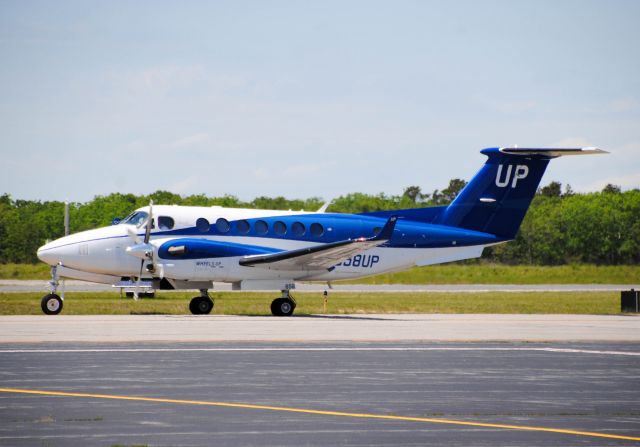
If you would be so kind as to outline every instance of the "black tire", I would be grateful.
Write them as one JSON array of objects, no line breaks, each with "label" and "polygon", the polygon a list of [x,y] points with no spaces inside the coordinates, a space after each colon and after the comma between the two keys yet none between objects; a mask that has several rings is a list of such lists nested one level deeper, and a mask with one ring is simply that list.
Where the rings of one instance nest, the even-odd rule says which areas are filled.
[{"label": "black tire", "polygon": [[274,299],[271,304],[271,309],[272,315],[277,316],[282,316],[279,309],[280,309],[280,301],[283,299],[279,298],[278,299]]},{"label": "black tire", "polygon": [[294,311],[296,306],[294,301],[289,298],[280,298],[273,301],[271,305],[271,311],[274,316],[291,316]]},{"label": "black tire", "polygon": [[189,304],[189,309],[192,314],[197,315],[198,313],[198,308],[197,303],[200,298],[201,297],[196,297],[192,299]]},{"label": "black tire", "polygon": [[63,306],[63,301],[58,295],[54,294],[48,294],[42,298],[41,303],[41,308],[44,313],[48,315],[55,315],[59,314],[62,310]]},{"label": "black tire", "polygon": [[189,305],[189,309],[193,315],[199,315],[210,314],[214,306],[214,304],[212,300],[206,297],[199,296],[192,299]]}]

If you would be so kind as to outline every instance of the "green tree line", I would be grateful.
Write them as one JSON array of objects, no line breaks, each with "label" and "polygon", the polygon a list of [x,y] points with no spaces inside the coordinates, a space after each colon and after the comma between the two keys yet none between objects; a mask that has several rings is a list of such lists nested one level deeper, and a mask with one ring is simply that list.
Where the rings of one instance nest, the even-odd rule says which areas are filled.
[{"label": "green tree line", "polygon": [[[553,182],[539,190],[515,240],[515,241],[486,249],[484,258],[498,262],[517,264],[555,265],[571,263],[615,264],[637,264],[640,260],[640,190],[622,191],[616,186],[608,185],[603,191],[585,194],[575,194],[567,184],[563,193],[561,183]],[[184,196],[165,191],[157,191],[147,196],[116,193],[105,196],[98,196],[86,203],[70,203],[70,232],[74,232],[109,225],[115,217],[123,218],[137,208],[147,205],[151,199],[157,204],[236,207],[270,209],[317,210],[323,203],[322,198],[297,199],[258,197],[248,203],[234,196],[210,197],[203,194]],[[0,196],[0,263],[37,263],[36,249],[47,241],[63,236],[64,203],[57,201],[14,200],[7,194]],[[467,183],[461,179],[452,179],[446,188],[424,194],[418,186],[408,186],[401,195],[351,193],[332,200],[328,212],[353,213],[448,204]]]}]

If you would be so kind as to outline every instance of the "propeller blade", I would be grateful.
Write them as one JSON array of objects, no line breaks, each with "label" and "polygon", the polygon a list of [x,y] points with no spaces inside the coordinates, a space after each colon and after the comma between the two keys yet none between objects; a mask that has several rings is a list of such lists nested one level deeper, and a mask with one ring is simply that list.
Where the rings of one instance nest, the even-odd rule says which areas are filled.
[{"label": "propeller blade", "polygon": [[157,265],[158,269],[158,275],[160,279],[163,279],[164,277],[164,264],[159,264]]},{"label": "propeller blade", "polygon": [[153,224],[153,215],[152,210],[153,202],[154,201],[150,200],[149,207],[149,214],[148,219],[146,225],[146,230],[145,234],[144,243],[146,244],[149,242],[152,224]]},{"label": "propeller blade", "polygon": [[[153,223],[153,200],[150,200],[148,218],[146,224],[144,240],[144,246],[151,248],[150,250],[145,250],[143,254],[144,257],[141,260],[140,271],[138,276],[134,293],[134,300],[139,298],[140,285],[146,259],[147,260],[150,260],[153,266],[154,261],[153,258],[153,248],[149,244],[150,236]],[[133,251],[139,247],[129,247],[128,250],[133,249],[131,254],[136,255]]]},{"label": "propeller blade", "polygon": [[135,243],[135,244],[139,244],[143,241],[140,238],[132,225],[127,225],[126,227],[128,235]]}]

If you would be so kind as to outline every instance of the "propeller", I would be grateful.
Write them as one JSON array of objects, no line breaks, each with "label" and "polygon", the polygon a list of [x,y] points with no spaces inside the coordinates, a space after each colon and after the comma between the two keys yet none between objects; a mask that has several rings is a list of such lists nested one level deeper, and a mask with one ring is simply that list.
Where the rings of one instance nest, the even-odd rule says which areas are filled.
[{"label": "propeller", "polygon": [[144,269],[145,262],[150,260],[153,267],[153,246],[149,243],[153,221],[153,201],[150,199],[148,216],[146,224],[144,239],[142,240],[133,228],[127,228],[128,233],[135,243],[134,245],[127,247],[126,251],[131,255],[141,259],[139,274],[136,281],[136,286],[134,290],[134,298],[136,301],[139,297],[140,286],[142,274]]}]

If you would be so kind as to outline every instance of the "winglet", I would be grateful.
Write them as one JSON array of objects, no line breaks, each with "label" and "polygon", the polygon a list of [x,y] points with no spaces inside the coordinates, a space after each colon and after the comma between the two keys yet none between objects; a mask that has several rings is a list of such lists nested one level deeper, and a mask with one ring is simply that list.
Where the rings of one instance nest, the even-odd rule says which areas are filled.
[{"label": "winglet", "polygon": [[397,215],[393,215],[389,217],[389,218],[382,229],[378,235],[371,239],[372,241],[381,240],[387,240],[391,239],[394,230],[398,219]]}]

